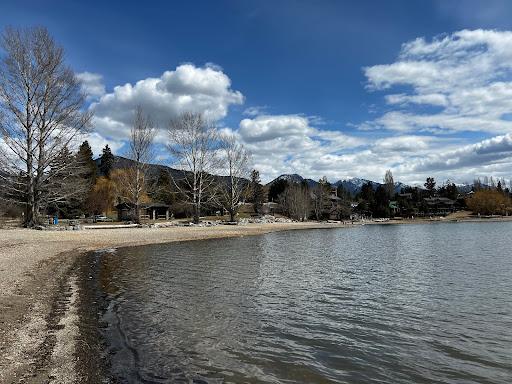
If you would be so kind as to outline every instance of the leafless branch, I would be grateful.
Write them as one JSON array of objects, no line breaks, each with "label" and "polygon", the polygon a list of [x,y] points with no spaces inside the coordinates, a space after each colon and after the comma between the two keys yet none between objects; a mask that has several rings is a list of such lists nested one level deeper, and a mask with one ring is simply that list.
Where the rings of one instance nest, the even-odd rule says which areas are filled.
[{"label": "leafless branch", "polygon": [[220,137],[218,131],[213,123],[204,119],[201,114],[193,113],[185,113],[170,122],[168,132],[169,140],[168,149],[174,161],[175,166],[181,171],[181,178],[173,177],[173,182],[179,191],[183,201],[193,206],[194,212],[194,222],[199,222],[200,213],[202,205],[212,201],[216,198],[218,190],[215,180],[214,173],[219,169],[220,161],[218,154],[220,146]]},{"label": "leafless branch", "polygon": [[58,46],[45,28],[17,29],[7,28],[0,39],[0,46],[5,52],[0,64],[0,133],[4,142],[0,147],[0,173],[4,186],[1,198],[14,200],[26,206],[25,225],[30,226],[37,225],[39,210],[50,203],[64,200],[70,195],[63,186],[63,174],[75,174],[76,163],[69,158],[68,163],[61,163],[57,173],[55,167],[64,150],[74,145],[82,134],[88,130],[91,114],[83,111],[85,96],[80,89],[80,84],[72,70],[65,65],[63,48]]},{"label": "leafless branch", "polygon": [[235,217],[238,212],[239,206],[250,185],[248,179],[250,176],[250,159],[249,154],[243,145],[239,143],[234,135],[223,135],[221,142],[221,155],[227,176],[220,183],[220,190],[221,202],[230,215],[230,221],[235,221]]}]

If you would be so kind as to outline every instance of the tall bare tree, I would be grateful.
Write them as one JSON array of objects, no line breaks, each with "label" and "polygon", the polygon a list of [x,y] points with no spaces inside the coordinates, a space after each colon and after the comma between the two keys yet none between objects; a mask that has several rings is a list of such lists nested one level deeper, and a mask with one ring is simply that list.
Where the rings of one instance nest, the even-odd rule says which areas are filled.
[{"label": "tall bare tree", "polygon": [[226,178],[220,182],[220,194],[221,202],[226,210],[229,212],[231,222],[235,221],[238,210],[244,196],[249,189],[250,183],[248,179],[250,176],[250,169],[249,165],[250,157],[248,152],[244,146],[239,142],[234,135],[223,135],[221,142],[221,157],[225,166]]},{"label": "tall bare tree", "polygon": [[123,177],[117,182],[121,186],[120,190],[124,191],[122,198],[132,205],[134,210],[133,218],[135,222],[140,222],[140,206],[142,198],[146,195],[148,186],[148,168],[154,155],[153,148],[153,143],[155,135],[155,130],[153,122],[149,116],[138,106],[135,111],[134,119],[131,129],[127,157],[132,161],[130,167],[126,169],[126,172],[122,173]]},{"label": "tall bare tree", "polygon": [[384,187],[389,199],[392,199],[394,195],[395,187],[393,175],[391,171],[392,170],[387,170],[384,177],[383,181],[384,183]]},{"label": "tall bare tree", "polygon": [[218,131],[212,122],[207,120],[200,114],[187,112],[170,122],[168,132],[169,140],[168,149],[173,158],[175,166],[182,172],[180,177],[173,177],[173,181],[183,200],[193,208],[193,221],[198,224],[203,204],[213,201],[217,195],[214,173],[218,170],[220,164],[219,151],[221,141]]},{"label": "tall bare tree", "polygon": [[[64,200],[75,194],[84,193],[78,188],[62,188],[62,174],[69,172],[73,173],[77,165],[72,156],[63,162],[62,151],[75,145],[79,135],[87,131],[92,114],[83,111],[85,96],[80,89],[80,84],[73,72],[64,62],[64,50],[53,39],[45,28],[18,29],[7,28],[0,38],[0,45],[4,52],[0,65],[0,131],[3,141],[0,145],[0,180],[2,184],[2,198],[25,206],[24,224],[29,227],[36,225],[39,221],[38,216],[40,208],[47,204]],[[58,157],[61,157],[57,172],[55,168]]]},{"label": "tall bare tree", "polygon": [[285,190],[279,197],[279,201],[285,213],[292,219],[300,221],[305,221],[308,219],[311,209],[311,196],[310,191],[307,185],[295,184],[295,183],[288,186]]},{"label": "tall bare tree", "polygon": [[326,214],[329,209],[329,197],[331,186],[328,181],[326,176],[324,176],[319,180],[318,184],[313,191],[313,196],[314,210],[315,216],[317,220],[321,220]]}]

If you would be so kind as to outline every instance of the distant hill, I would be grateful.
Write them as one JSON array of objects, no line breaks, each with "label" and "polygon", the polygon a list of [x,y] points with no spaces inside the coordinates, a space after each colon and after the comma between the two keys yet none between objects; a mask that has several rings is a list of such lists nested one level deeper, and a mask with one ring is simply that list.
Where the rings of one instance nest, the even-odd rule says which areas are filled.
[{"label": "distant hill", "polygon": [[[353,177],[349,179],[339,180],[331,184],[336,187],[341,186],[352,195],[355,195],[360,192],[363,185],[369,182],[371,183],[374,190],[376,190],[382,183],[366,179]],[[283,174],[266,184],[267,187],[280,180],[285,180],[291,183],[299,183],[306,182],[311,187],[315,187],[318,185],[318,181],[309,178],[305,178],[298,174]],[[183,172],[165,165],[155,164],[149,164],[149,172],[150,176],[157,176],[161,171],[169,172],[172,177],[181,178]],[[131,167],[130,166],[134,161],[121,156],[114,156],[114,169]],[[456,184],[460,193],[466,193],[472,190],[474,184]],[[404,188],[408,187],[408,185],[400,182],[395,182],[395,192],[398,193]],[[99,173],[100,158],[95,160],[98,167],[98,171]],[[218,176],[221,180],[224,176]]]},{"label": "distant hill", "polygon": [[318,183],[318,182],[312,179],[303,178],[303,177],[297,174],[283,174],[278,177],[267,184],[267,186],[269,186],[274,183],[280,180],[285,180],[291,183],[301,183],[305,181],[310,187],[315,187]]},{"label": "distant hill", "polygon": [[[166,173],[176,180],[182,179],[184,175],[183,171],[170,167],[166,165],[156,164],[148,164],[148,177],[156,179],[160,174]],[[113,170],[114,169],[130,168],[133,165],[134,161],[130,159],[120,156],[114,156]],[[213,175],[220,182],[227,182],[228,176]],[[97,166],[98,174],[101,175],[100,165],[101,161],[101,158],[97,158],[95,162]],[[246,181],[249,182],[248,178]]]},{"label": "distant hill", "polygon": [[[171,176],[179,178],[182,174],[182,172],[174,168],[165,165],[155,164],[148,164],[148,171],[150,177],[157,176],[163,171],[168,172]],[[113,169],[117,169],[128,168],[132,166],[134,162],[133,160],[120,156],[114,156]],[[100,167],[101,157],[95,160],[98,170],[100,175]]]}]

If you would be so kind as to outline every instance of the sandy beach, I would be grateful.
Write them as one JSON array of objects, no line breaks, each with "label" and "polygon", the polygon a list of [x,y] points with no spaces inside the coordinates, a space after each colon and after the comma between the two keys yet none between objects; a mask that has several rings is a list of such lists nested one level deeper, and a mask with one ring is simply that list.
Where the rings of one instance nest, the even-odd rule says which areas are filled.
[{"label": "sandy beach", "polygon": [[[22,229],[0,229],[0,383],[75,383],[96,382],[80,375],[76,365],[81,343],[78,326],[85,315],[79,311],[80,288],[77,282],[77,261],[79,256],[94,250],[159,243],[256,235],[277,231],[307,229],[319,229],[351,227],[351,224],[306,222],[296,223],[250,224],[237,226],[221,225],[206,227],[133,228],[111,229],[95,229],[76,231],[41,231]],[[458,216],[448,220],[408,220],[366,223],[371,224],[412,224],[457,221],[508,221],[512,218],[481,220]]]},{"label": "sandy beach", "polygon": [[24,229],[0,230],[0,356],[0,383],[63,383],[84,382],[76,373],[74,368],[79,316],[76,305],[78,290],[72,270],[77,257],[86,252],[99,249],[181,241],[256,235],[277,231],[322,228],[341,228],[344,224],[308,223],[273,223],[269,224],[249,224],[241,226],[183,227],[103,229],[75,231],[39,231]]}]

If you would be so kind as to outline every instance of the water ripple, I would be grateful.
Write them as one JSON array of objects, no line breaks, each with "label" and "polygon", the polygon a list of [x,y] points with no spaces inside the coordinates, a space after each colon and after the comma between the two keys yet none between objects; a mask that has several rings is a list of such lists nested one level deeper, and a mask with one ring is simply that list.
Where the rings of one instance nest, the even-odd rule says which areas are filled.
[{"label": "water ripple", "polygon": [[101,254],[100,280],[111,304],[104,317],[113,373],[120,382],[133,383],[503,383],[509,383],[512,376],[512,293],[511,223],[478,224],[401,226],[370,226],[349,230],[283,232],[256,237],[189,242],[122,249]]}]

